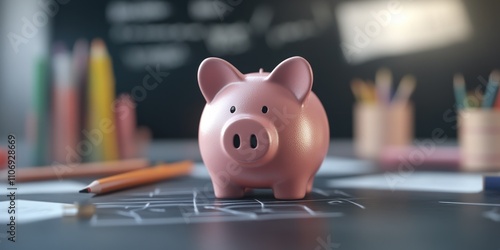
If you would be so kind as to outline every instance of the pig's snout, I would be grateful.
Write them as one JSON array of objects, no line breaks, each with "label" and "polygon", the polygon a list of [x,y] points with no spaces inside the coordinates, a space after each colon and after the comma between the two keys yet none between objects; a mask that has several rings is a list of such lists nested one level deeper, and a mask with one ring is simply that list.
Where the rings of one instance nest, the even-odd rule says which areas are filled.
[{"label": "pig's snout", "polygon": [[252,163],[258,161],[264,161],[272,157],[276,150],[277,146],[277,134],[276,129],[271,122],[261,119],[249,117],[238,117],[227,122],[225,128],[222,133],[222,139],[225,151],[230,157],[239,162],[244,163]]}]

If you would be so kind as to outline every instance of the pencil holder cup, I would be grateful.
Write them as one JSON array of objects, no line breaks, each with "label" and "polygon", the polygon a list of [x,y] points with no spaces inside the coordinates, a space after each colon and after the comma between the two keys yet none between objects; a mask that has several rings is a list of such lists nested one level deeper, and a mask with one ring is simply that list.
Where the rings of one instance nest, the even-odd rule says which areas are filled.
[{"label": "pencil holder cup", "polygon": [[458,133],[460,149],[460,160],[462,169],[468,171],[496,171],[500,170],[500,111],[496,110],[480,109],[471,109],[473,108],[459,111],[458,124]]},{"label": "pencil holder cup", "polygon": [[405,146],[410,145],[413,139],[414,129],[413,127],[414,113],[413,105],[408,103],[397,103],[385,106],[380,104],[366,104],[355,104],[354,109],[354,140],[355,152],[359,158],[373,159],[377,159],[382,149],[386,146]]}]

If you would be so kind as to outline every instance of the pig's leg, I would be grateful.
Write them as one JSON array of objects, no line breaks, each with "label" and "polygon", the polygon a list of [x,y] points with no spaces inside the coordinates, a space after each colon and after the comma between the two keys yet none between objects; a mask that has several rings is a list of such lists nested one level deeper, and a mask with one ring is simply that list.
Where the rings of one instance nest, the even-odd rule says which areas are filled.
[{"label": "pig's leg", "polygon": [[306,192],[309,193],[312,191],[313,184],[314,180],[314,175],[310,177],[308,181],[307,186]]},{"label": "pig's leg", "polygon": [[307,179],[305,180],[300,180],[286,181],[275,184],[272,188],[276,199],[303,199],[306,194],[307,184],[308,184]]},{"label": "pig's leg", "polygon": [[235,185],[231,183],[227,183],[226,185],[222,186],[218,184],[213,184],[215,196],[218,198],[239,198],[243,197],[245,193],[245,189],[239,186]]}]

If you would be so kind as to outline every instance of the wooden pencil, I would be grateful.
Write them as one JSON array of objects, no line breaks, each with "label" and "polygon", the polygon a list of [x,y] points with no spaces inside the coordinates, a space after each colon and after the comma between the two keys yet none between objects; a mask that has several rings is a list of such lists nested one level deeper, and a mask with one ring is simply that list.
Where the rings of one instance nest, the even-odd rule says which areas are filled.
[{"label": "wooden pencil", "polygon": [[93,182],[83,189],[78,192],[82,193],[89,193],[102,194],[115,191],[138,186],[152,183],[171,178],[178,177],[189,174],[192,170],[194,164],[190,161],[183,161],[181,162],[166,164],[161,164],[151,168],[143,169],[129,172],[105,178],[93,181]]},{"label": "wooden pencil", "polygon": [[112,62],[103,39],[94,39],[91,44],[90,50],[89,69],[88,102],[88,118],[87,122],[89,130],[98,129],[102,131],[102,143],[94,146],[94,153],[91,157],[92,160],[115,160],[119,158],[119,154],[115,121],[113,110],[114,108],[113,103],[115,99],[115,81],[113,71]]},{"label": "wooden pencil", "polygon": [[[77,164],[64,164],[40,167],[36,167],[20,168],[16,170],[15,182],[21,182],[38,181],[42,180],[61,179],[80,177],[87,177],[104,176],[117,174],[127,172],[144,168],[150,165],[149,160],[142,158],[134,159],[116,161],[96,162]],[[0,174],[0,179],[7,180],[7,172],[3,170]]]}]

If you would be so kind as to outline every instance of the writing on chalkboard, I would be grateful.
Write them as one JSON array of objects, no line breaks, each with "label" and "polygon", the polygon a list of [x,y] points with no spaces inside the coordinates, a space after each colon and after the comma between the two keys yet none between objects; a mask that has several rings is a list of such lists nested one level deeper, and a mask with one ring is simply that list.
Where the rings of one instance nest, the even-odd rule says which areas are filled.
[{"label": "writing on chalkboard", "polygon": [[500,208],[500,204],[492,203],[479,203],[463,202],[443,201],[439,201],[440,204],[458,205],[462,206],[466,206],[487,207],[491,207],[491,209],[483,211],[482,216],[482,217],[495,222],[500,222],[500,212],[498,208],[499,206]]},{"label": "writing on chalkboard", "polygon": [[163,190],[156,188],[153,192],[131,193],[109,201],[93,203],[96,207],[96,213],[91,219],[91,226],[114,226],[196,223],[227,221],[265,220],[307,218],[341,217],[353,209],[366,209],[363,205],[359,204],[356,199],[343,192],[335,190],[329,190],[313,189],[313,198],[302,200],[283,201],[270,198],[262,198],[230,200],[216,200],[212,192],[207,194],[196,189],[175,189]]},{"label": "writing on chalkboard", "polygon": [[[315,2],[310,5],[310,13],[312,18],[288,21],[272,25],[275,10],[265,3],[255,7],[249,20],[242,20],[229,23],[225,23],[214,18],[221,17],[211,1],[194,1],[187,4],[189,18],[194,22],[176,22],[169,20],[173,12],[180,11],[167,2],[112,2],[107,6],[106,15],[107,19],[110,23],[109,36],[112,42],[124,46],[120,51],[120,58],[128,68],[135,70],[141,70],[147,65],[160,64],[168,69],[180,67],[186,64],[195,44],[202,43],[208,52],[216,56],[237,55],[242,54],[251,50],[255,41],[263,39],[268,46],[273,49],[282,47],[287,44],[302,41],[316,37],[323,33],[333,22],[334,17],[330,7],[326,2]],[[234,5],[233,9],[239,7]]]}]

